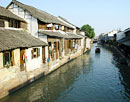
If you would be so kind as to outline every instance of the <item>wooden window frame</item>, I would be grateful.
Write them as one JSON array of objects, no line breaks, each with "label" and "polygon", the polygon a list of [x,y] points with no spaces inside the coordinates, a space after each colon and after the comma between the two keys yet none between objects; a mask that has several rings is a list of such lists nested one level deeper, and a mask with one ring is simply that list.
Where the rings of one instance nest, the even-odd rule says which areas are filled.
[{"label": "wooden window frame", "polygon": [[16,20],[11,20],[13,19],[9,20],[9,27],[18,28],[20,28],[20,22]]},{"label": "wooden window frame", "polygon": [[[12,49],[11,51],[9,51],[3,52],[3,66],[6,67],[14,66],[14,53]],[[6,66],[5,61],[5,54],[8,53],[9,55],[9,66]]]},{"label": "wooden window frame", "polygon": [[[32,57],[30,58],[34,59],[40,57],[40,48],[33,48],[31,51],[31,55]],[[34,56],[34,53],[36,53],[36,56]],[[37,51],[34,51],[35,50]],[[39,52],[38,53],[38,51],[39,51]]]},{"label": "wooden window frame", "polygon": [[56,48],[57,42],[54,42],[54,53],[56,53]]},{"label": "wooden window frame", "polygon": [[2,26],[0,24],[0,28],[1,27],[5,27],[5,24],[3,19],[0,19],[0,22],[3,23]]},{"label": "wooden window frame", "polygon": [[38,48],[37,51],[37,57],[41,56],[40,55],[40,48]]}]

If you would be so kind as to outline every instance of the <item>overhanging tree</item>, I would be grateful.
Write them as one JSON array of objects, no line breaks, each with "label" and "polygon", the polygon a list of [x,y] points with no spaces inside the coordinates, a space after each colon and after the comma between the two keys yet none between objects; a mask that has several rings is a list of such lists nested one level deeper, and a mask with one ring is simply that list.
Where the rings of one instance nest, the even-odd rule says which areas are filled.
[{"label": "overhanging tree", "polygon": [[88,25],[83,25],[81,28],[81,30],[85,32],[86,36],[87,36],[92,39],[93,38],[95,37],[95,33],[93,28],[89,25],[87,24]]}]

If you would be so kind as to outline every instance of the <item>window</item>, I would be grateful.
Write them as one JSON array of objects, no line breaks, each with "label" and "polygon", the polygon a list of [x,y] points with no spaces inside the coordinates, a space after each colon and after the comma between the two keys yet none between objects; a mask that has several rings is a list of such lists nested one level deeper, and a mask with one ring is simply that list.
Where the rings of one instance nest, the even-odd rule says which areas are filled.
[{"label": "window", "polygon": [[18,21],[13,20],[9,20],[9,27],[18,28],[20,28],[20,22]]},{"label": "window", "polygon": [[56,52],[56,42],[54,42],[54,52]]},{"label": "window", "polygon": [[4,66],[10,63],[10,54],[11,53],[8,52],[4,53]]},{"label": "window", "polygon": [[69,48],[71,48],[71,40],[69,40]]},{"label": "window", "polygon": [[55,29],[58,30],[59,30],[59,26],[57,25],[55,25]]},{"label": "window", "polygon": [[14,56],[13,51],[6,51],[8,52],[4,52],[3,55],[3,63],[4,67],[14,66],[13,65],[13,61],[14,63],[13,59],[14,61],[13,54]]},{"label": "window", "polygon": [[32,54],[31,58],[33,59],[34,58],[38,58],[40,55],[40,48],[33,48],[31,52]]},{"label": "window", "polygon": [[4,27],[4,20],[0,19],[0,27]]},{"label": "window", "polygon": [[13,21],[11,19],[9,22],[9,27],[13,27]]},{"label": "window", "polygon": [[40,48],[38,48],[37,53],[38,58],[40,55]]}]

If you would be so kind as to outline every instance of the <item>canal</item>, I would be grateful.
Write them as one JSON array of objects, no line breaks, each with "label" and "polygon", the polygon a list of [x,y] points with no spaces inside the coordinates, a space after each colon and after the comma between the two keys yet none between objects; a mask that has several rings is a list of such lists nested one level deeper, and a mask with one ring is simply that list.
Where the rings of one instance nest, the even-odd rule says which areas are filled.
[{"label": "canal", "polygon": [[0,101],[1,102],[130,102],[130,69],[126,66],[128,65],[123,65],[119,64],[119,60],[120,58],[115,51],[110,50],[109,48],[101,47],[101,53],[99,54],[95,54],[95,45],[93,45],[92,49],[90,52],[83,55],[72,61],[67,64],[64,65],[54,72],[45,77],[43,77],[27,86],[4,98]]}]

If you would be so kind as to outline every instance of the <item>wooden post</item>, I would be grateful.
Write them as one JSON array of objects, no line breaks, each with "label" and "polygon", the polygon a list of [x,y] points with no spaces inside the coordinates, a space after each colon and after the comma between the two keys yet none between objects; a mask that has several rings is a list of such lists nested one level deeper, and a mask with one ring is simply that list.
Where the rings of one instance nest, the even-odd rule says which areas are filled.
[{"label": "wooden post", "polygon": [[56,59],[60,58],[59,57],[58,51],[59,53],[58,46],[58,42],[56,42]]},{"label": "wooden post", "polygon": [[59,58],[61,55],[61,42],[58,42],[59,47],[58,51],[59,49]]},{"label": "wooden post", "polygon": [[65,45],[64,47],[65,49],[65,54],[66,56],[68,52],[67,51],[68,47],[67,49],[68,45],[67,47],[67,40],[64,41]]},{"label": "wooden post", "polygon": [[52,48],[51,54],[52,52],[52,59],[54,62],[54,42],[53,41],[51,46]]},{"label": "wooden post", "polygon": [[12,65],[15,65],[14,58],[14,50],[12,50]]},{"label": "wooden post", "polygon": [[45,47],[42,47],[42,58],[44,64],[45,62]]},{"label": "wooden post", "polygon": [[24,71],[25,68],[24,67],[25,60],[23,59],[26,59],[22,57],[24,57],[24,54],[25,50],[21,49],[20,52],[20,70],[23,71]]}]

